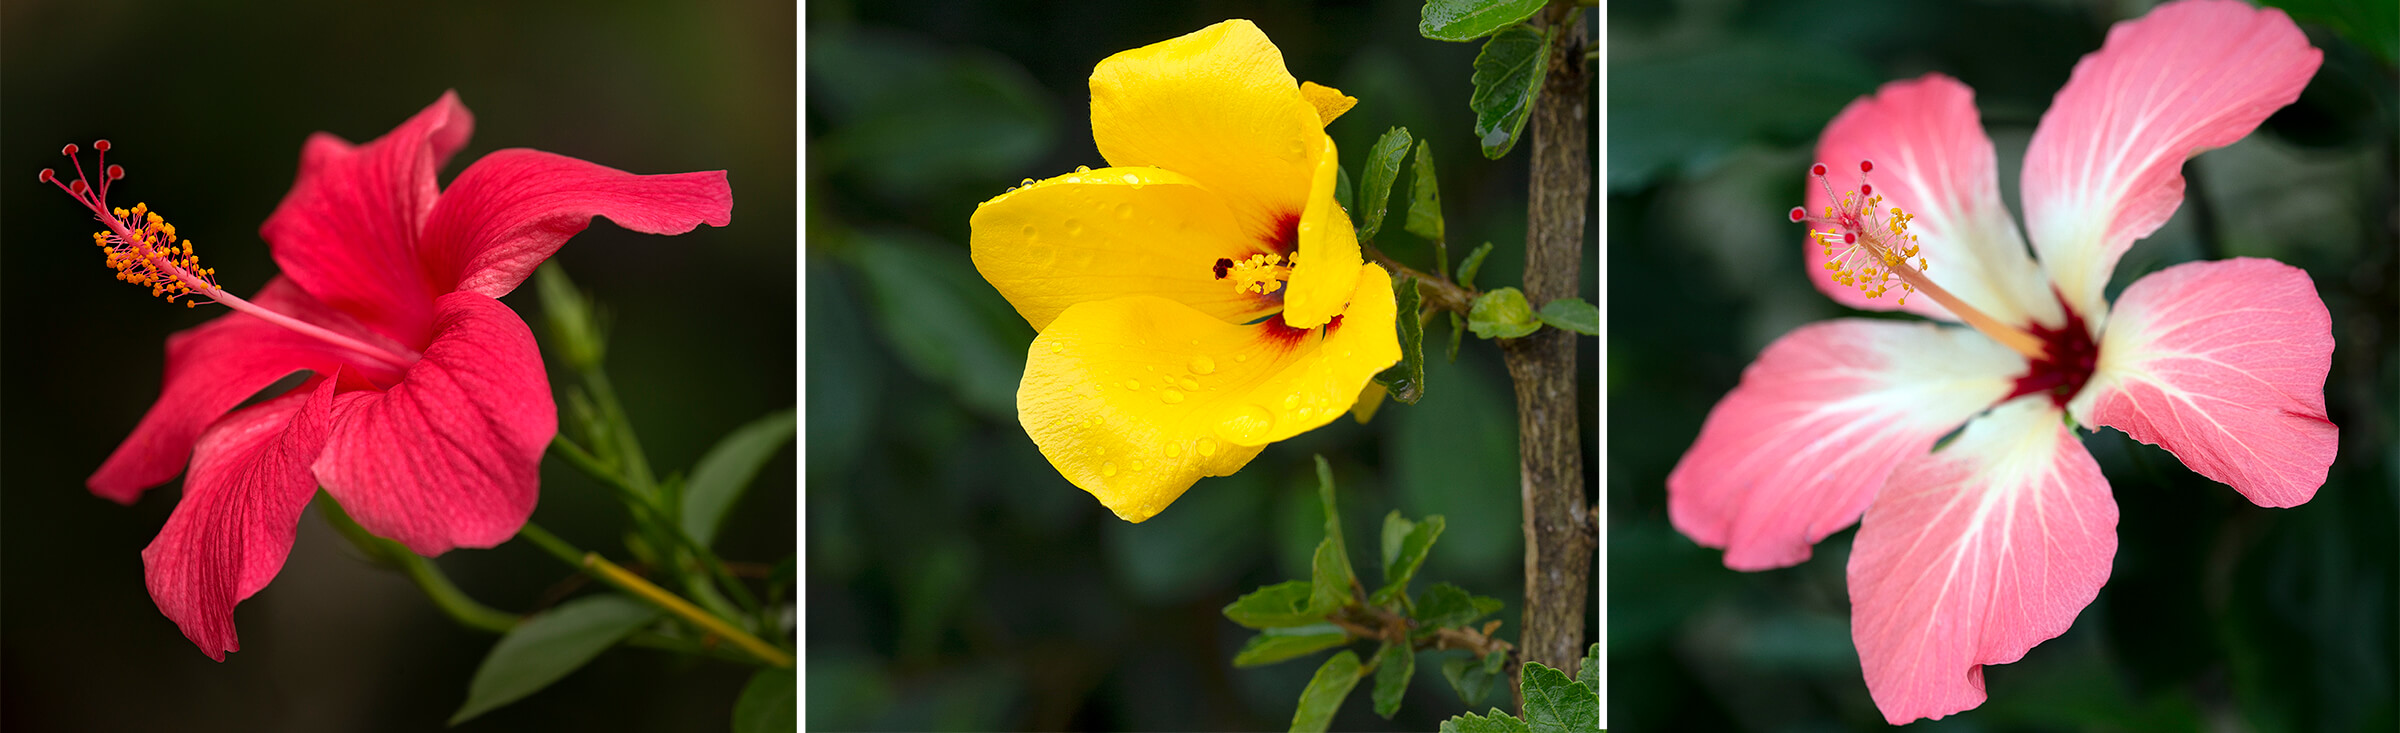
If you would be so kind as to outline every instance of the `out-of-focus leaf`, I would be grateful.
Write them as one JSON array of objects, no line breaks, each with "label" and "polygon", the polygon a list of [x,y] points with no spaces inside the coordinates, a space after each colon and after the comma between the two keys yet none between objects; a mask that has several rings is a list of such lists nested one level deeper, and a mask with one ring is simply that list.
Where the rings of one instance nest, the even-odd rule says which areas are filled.
[{"label": "out-of-focus leaf", "polygon": [[1477,360],[1463,359],[1455,363],[1428,362],[1428,381],[1445,385],[1411,409],[1393,415],[1382,452],[1387,463],[1383,474],[1391,477],[1398,490],[1392,504],[1427,514],[1441,514],[1447,517],[1442,552],[1428,556],[1423,574],[1457,583],[1497,582],[1502,578],[1522,577],[1523,538],[1519,496],[1517,435],[1513,404],[1504,374],[1477,369]]},{"label": "out-of-focus leaf", "polygon": [[1447,361],[1455,362],[1466,330],[1463,317],[1454,311],[1448,314],[1449,330],[1449,339],[1447,347]]},{"label": "out-of-focus leaf", "polygon": [[1376,714],[1386,719],[1392,718],[1398,708],[1415,670],[1415,655],[1409,642],[1393,643],[1388,641],[1383,644],[1378,653],[1378,665],[1372,698]]},{"label": "out-of-focus leaf", "polygon": [[1420,34],[1429,39],[1458,42],[1469,41],[1523,21],[1539,11],[1546,4],[1546,0],[1428,0],[1421,11],[1419,28]]},{"label": "out-of-focus leaf", "polygon": [[599,364],[605,356],[606,336],[596,304],[584,293],[577,289],[555,260],[541,265],[535,273],[536,288],[551,339],[547,343],[567,366],[576,369],[588,369]]},{"label": "out-of-focus leaf", "polygon": [[1251,638],[1232,660],[1235,667],[1249,667],[1279,662],[1342,645],[1350,639],[1339,627],[1329,623],[1318,623],[1312,625],[1266,629]]},{"label": "out-of-focus leaf", "polygon": [[837,25],[810,32],[807,48],[810,87],[812,115],[821,109],[831,127],[809,145],[811,169],[847,172],[861,177],[877,192],[894,199],[912,199],[946,186],[971,182],[1015,180],[1050,147],[1056,127],[1047,93],[1015,62],[983,50],[943,48],[915,36]]},{"label": "out-of-focus leaf", "polygon": [[[1267,511],[1265,479],[1257,472],[1241,472],[1227,477],[1207,479],[1176,501],[1174,512],[1164,512],[1140,524],[1117,521],[1106,522],[1103,532],[1111,557],[1110,569],[1122,586],[1147,603],[1172,604],[1194,599],[1232,584],[1245,566],[1262,552],[1265,529],[1258,519]],[[1058,492],[1078,501],[1088,500],[1081,492],[1061,486]]]},{"label": "out-of-focus leaf", "polygon": [[1462,260],[1459,266],[1456,282],[1463,287],[1470,289],[1474,288],[1474,281],[1483,263],[1492,251],[1493,247],[1492,242],[1484,242],[1468,253]]},{"label": "out-of-focus leaf", "polygon": [[1228,619],[1246,628],[1261,629],[1307,625],[1324,622],[1324,615],[1311,613],[1308,605],[1312,592],[1312,584],[1308,581],[1295,580],[1264,587],[1243,596],[1224,608],[1222,612]]},{"label": "out-of-focus leaf", "polygon": [[1501,676],[1506,660],[1506,651],[1496,650],[1479,659],[1473,656],[1455,657],[1444,662],[1442,666],[1443,675],[1467,706],[1471,707],[1482,703]]},{"label": "out-of-focus leaf", "polygon": [[681,521],[683,530],[692,541],[703,547],[711,545],[725,514],[744,492],[760,469],[793,439],[797,425],[797,413],[787,408],[744,425],[725,436],[699,460],[685,484],[682,495]]},{"label": "out-of-focus leaf", "polygon": [[1598,335],[1598,315],[1594,305],[1577,297],[1553,300],[1543,306],[1537,315],[1540,321],[1546,325],[1586,335]]},{"label": "out-of-focus leaf", "polygon": [[1616,192],[1642,186],[1659,176],[1681,168],[1689,172],[1712,166],[1724,155],[1753,140],[1796,145],[1815,136],[1844,104],[1873,89],[1879,75],[1844,47],[1753,38],[1742,43],[1717,44],[1692,54],[1608,62],[1609,189]]},{"label": "out-of-focus leaf", "polygon": [[521,622],[505,634],[485,657],[470,682],[467,700],[448,722],[453,726],[539,691],[577,669],[628,634],[658,618],[660,610],[646,603],[614,594],[589,596],[571,601]]},{"label": "out-of-focus leaf", "polygon": [[902,583],[898,649],[902,657],[922,658],[932,654],[945,626],[972,588],[976,578],[975,559],[971,550],[958,541],[929,544],[906,565],[900,576]]},{"label": "out-of-focus leaf", "polygon": [[1355,219],[1358,213],[1353,205],[1353,188],[1350,175],[1346,166],[1337,166],[1337,175],[1335,193],[1336,203],[1341,206],[1343,210]]},{"label": "out-of-focus leaf", "polygon": [[1512,149],[1525,124],[1546,75],[1550,50],[1550,35],[1546,30],[1519,23],[1497,32],[1487,41],[1474,63],[1473,91],[1468,104],[1476,116],[1474,130],[1484,157],[1497,160]]},{"label": "out-of-focus leaf", "polygon": [[1595,697],[1599,694],[1600,672],[1598,657],[1599,644],[1595,641],[1587,650],[1587,654],[1578,673],[1578,681],[1586,686]]},{"label": "out-of-focus leaf", "polygon": [[964,247],[945,246],[905,231],[862,236],[857,258],[872,291],[880,334],[911,369],[931,382],[948,385],[965,404],[994,419],[1014,419],[1016,386],[1024,371],[1025,350],[1034,333],[998,293],[973,270]]},{"label": "out-of-focus leaf", "polygon": [[[1430,149],[1430,140],[1417,142],[1410,194],[1410,206],[1405,217],[1404,230],[1437,243],[1445,239],[1445,222],[1441,212],[1439,188],[1434,161]],[[1446,257],[1437,256],[1434,269],[1437,276],[1448,276]]]},{"label": "out-of-focus leaf", "polygon": [[1531,729],[1526,723],[1493,707],[1484,715],[1479,716],[1473,713],[1465,713],[1445,721],[1439,727],[1439,733],[1530,733]]},{"label": "out-of-focus leaf", "polygon": [[2370,51],[2388,64],[2400,59],[2400,34],[2393,29],[2400,28],[2400,5],[2386,0],[2262,0],[2262,4],[2283,9],[2296,21],[2321,24],[2348,40]]},{"label": "out-of-focus leaf", "polygon": [[1511,286],[1483,292],[1472,301],[1467,318],[1469,328],[1480,338],[1516,338],[1528,335],[1539,329],[1542,324],[1522,292]]},{"label": "out-of-focus leaf", "polygon": [[[828,258],[812,254],[806,257],[806,318],[809,343],[828,346],[803,350],[809,377],[804,385],[810,428],[802,439],[806,449],[805,473],[811,481],[840,481],[873,435],[883,383],[891,366],[873,345],[856,279]],[[810,492],[811,520],[815,519],[818,492]],[[812,548],[824,548],[825,544],[812,531],[809,542]]]},{"label": "out-of-focus leaf", "polygon": [[755,673],[745,686],[733,709],[733,732],[738,733],[786,733],[798,730],[797,699],[797,675],[794,669],[767,668]]},{"label": "out-of-focus leaf", "polygon": [[1289,730],[1293,733],[1321,733],[1328,728],[1334,715],[1361,677],[1360,670],[1362,666],[1355,653],[1345,650],[1331,658],[1319,668],[1301,695]]},{"label": "out-of-focus leaf", "polygon": [[1402,357],[1400,362],[1378,374],[1374,379],[1375,383],[1384,386],[1393,400],[1408,404],[1416,404],[1423,396],[1424,369],[1423,352],[1423,325],[1419,315],[1422,299],[1418,281],[1413,277],[1404,275],[1395,281],[1398,337]]},{"label": "out-of-focus leaf", "polygon": [[1565,673],[1537,662],[1526,662],[1522,668],[1520,686],[1524,700],[1525,722],[1534,733],[1587,733],[1598,729],[1598,691],[1569,678]]},{"label": "out-of-focus leaf", "polygon": [[1361,241],[1371,241],[1379,231],[1388,208],[1388,200],[1392,185],[1396,181],[1400,168],[1405,161],[1413,140],[1405,127],[1392,127],[1382,135],[1368,153],[1360,184],[1358,206],[1353,212],[1358,219],[1357,238]]},{"label": "out-of-focus leaf", "polygon": [[1350,603],[1352,599],[1351,585],[1353,578],[1338,538],[1328,537],[1320,542],[1312,562],[1312,591],[1308,608],[1310,612],[1319,615],[1331,613]]},{"label": "out-of-focus leaf", "polygon": [[1457,586],[1445,582],[1433,585],[1417,603],[1414,616],[1419,621],[1419,628],[1428,632],[1434,628],[1463,626],[1500,609],[1503,604],[1497,599],[1472,595]]}]

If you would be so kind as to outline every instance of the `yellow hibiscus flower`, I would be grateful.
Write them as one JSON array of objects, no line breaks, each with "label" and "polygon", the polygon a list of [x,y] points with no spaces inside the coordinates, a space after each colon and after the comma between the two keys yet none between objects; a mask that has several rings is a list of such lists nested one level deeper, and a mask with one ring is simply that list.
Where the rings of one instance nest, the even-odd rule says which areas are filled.
[{"label": "yellow hibiscus flower", "polygon": [[1399,360],[1393,287],[1385,270],[1364,261],[1348,217],[1334,199],[1338,156],[1323,127],[1356,102],[1329,87],[1294,82],[1277,47],[1249,20],[1230,20],[1175,39],[1113,55],[1099,63],[1090,78],[1092,128],[1100,152],[1111,165],[1028,184],[981,204],[972,218],[972,259],[980,272],[1038,332],[1017,395],[1020,422],[1053,467],[1125,520],[1140,522],[1160,512],[1201,477],[1231,475],[1270,443],[1313,429],[1346,413],[1375,374]]}]

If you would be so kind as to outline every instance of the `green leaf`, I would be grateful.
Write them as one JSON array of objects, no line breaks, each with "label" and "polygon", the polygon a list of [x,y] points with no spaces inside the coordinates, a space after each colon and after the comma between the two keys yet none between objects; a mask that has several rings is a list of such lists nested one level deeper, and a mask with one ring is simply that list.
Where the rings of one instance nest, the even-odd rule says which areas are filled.
[{"label": "green leaf", "polygon": [[[1404,229],[1413,234],[1438,243],[1445,239],[1445,224],[1440,207],[1440,197],[1434,161],[1430,149],[1430,140],[1418,142],[1415,153],[1410,194],[1410,205],[1405,218]],[[1448,264],[1445,257],[1437,257],[1436,274],[1446,276]]]},{"label": "green leaf", "polygon": [[1416,404],[1423,396],[1424,369],[1423,352],[1423,322],[1419,316],[1422,300],[1416,277],[1403,276],[1395,282],[1398,337],[1402,357],[1400,362],[1378,374],[1373,381],[1384,386],[1393,400],[1408,404]]},{"label": "green leaf", "polygon": [[1393,127],[1381,136],[1368,153],[1360,184],[1358,206],[1353,212],[1358,218],[1357,239],[1370,242],[1379,231],[1387,209],[1389,194],[1401,166],[1405,162],[1413,139],[1405,127]]},{"label": "green leaf", "polygon": [[1470,656],[1448,659],[1442,666],[1443,675],[1467,706],[1480,705],[1499,679],[1505,666],[1506,651],[1492,651],[1480,659]]},{"label": "green leaf", "polygon": [[1232,663],[1237,667],[1249,667],[1279,662],[1342,645],[1349,641],[1349,635],[1330,622],[1304,626],[1267,629],[1252,637],[1237,654]]},{"label": "green leaf", "polygon": [[1340,609],[1351,601],[1355,574],[1348,560],[1340,526],[1334,491],[1335,487],[1329,462],[1321,455],[1316,455],[1316,468],[1319,480],[1319,496],[1325,519],[1325,534],[1312,559],[1312,594],[1309,610],[1320,615]]},{"label": "green leaf", "polygon": [[1296,626],[1323,622],[1324,613],[1312,613],[1310,606],[1313,584],[1309,581],[1295,580],[1264,587],[1243,596],[1224,608],[1222,612],[1228,619],[1244,627],[1255,629]]},{"label": "green leaf", "polygon": [[1345,650],[1326,661],[1317,671],[1301,694],[1289,731],[1296,733],[1321,733],[1327,729],[1335,713],[1359,680],[1361,664],[1354,652]]},{"label": "green leaf", "polygon": [[711,545],[725,514],[739,498],[762,467],[793,439],[796,431],[796,412],[786,409],[755,420],[726,435],[699,460],[685,484],[682,497],[681,522],[683,530],[693,542],[703,547]]},{"label": "green leaf", "polygon": [[1428,0],[1422,10],[1419,28],[1421,35],[1429,39],[1458,42],[1473,40],[1529,18],[1546,4],[1546,0]]},{"label": "green leaf", "polygon": [[466,701],[448,722],[453,726],[532,694],[566,676],[633,631],[655,620],[661,614],[654,606],[624,596],[609,594],[576,599],[519,623],[498,641],[480,664],[471,681]]},{"label": "green leaf", "polygon": [[1451,362],[1455,362],[1466,330],[1463,317],[1455,312],[1448,313],[1450,330],[1447,351],[1447,359]]},{"label": "green leaf", "polygon": [[[1420,522],[1408,522],[1395,510],[1388,516],[1384,531],[1384,587],[1378,594],[1404,594],[1406,587],[1424,560],[1433,544],[1445,528],[1445,518],[1440,515],[1430,515]],[[1400,536],[1396,545],[1392,534],[1399,528]],[[1405,528],[1396,527],[1395,522],[1406,524]]]},{"label": "green leaf", "polygon": [[1389,720],[1396,713],[1402,698],[1414,673],[1415,656],[1410,644],[1403,642],[1397,644],[1387,641],[1382,646],[1378,653],[1379,660],[1372,697],[1376,714]]},{"label": "green leaf", "polygon": [[1469,328],[1480,338],[1518,338],[1532,333],[1540,328],[1541,322],[1520,290],[1510,287],[1483,292],[1472,301],[1467,317]]},{"label": "green leaf", "polygon": [[577,289],[555,261],[541,265],[535,274],[536,288],[554,351],[567,366],[578,370],[591,368],[599,364],[605,356],[606,338],[596,304],[585,294]]},{"label": "green leaf", "polygon": [[1519,24],[1498,32],[1487,41],[1473,64],[1472,91],[1468,106],[1477,114],[1474,128],[1484,157],[1497,160],[1512,148],[1523,128],[1546,75],[1551,44],[1549,31]]},{"label": "green leaf", "polygon": [[745,686],[733,709],[733,733],[787,733],[798,730],[797,705],[797,690],[798,680],[794,669],[767,668],[755,673]]},{"label": "green leaf", "polygon": [[1530,733],[1531,729],[1526,723],[1493,707],[1485,716],[1479,716],[1473,713],[1465,713],[1443,722],[1438,729],[1439,733]]},{"label": "green leaf", "polygon": [[1534,733],[1587,733],[1598,728],[1598,698],[1597,691],[1569,678],[1565,673],[1537,662],[1526,662],[1521,673],[1520,686],[1523,693],[1525,722]]},{"label": "green leaf", "polygon": [[1541,322],[1550,326],[1586,335],[1598,335],[1598,315],[1594,305],[1578,297],[1553,300],[1543,306],[1537,315]]},{"label": "green leaf", "polygon": [[1420,629],[1429,632],[1434,628],[1464,626],[1500,609],[1503,603],[1495,598],[1475,596],[1456,586],[1445,582],[1433,585],[1418,602],[1414,616],[1418,621]]},{"label": "green leaf", "polygon": [[1474,281],[1483,263],[1493,249],[1493,244],[1487,241],[1470,251],[1462,260],[1458,270],[1457,284],[1470,290],[1474,289]]},{"label": "green leaf", "polygon": [[1344,211],[1351,214],[1355,218],[1356,210],[1353,206],[1353,189],[1350,176],[1346,166],[1337,166],[1337,176],[1335,194],[1336,203],[1341,206]]},{"label": "green leaf", "polygon": [[1600,693],[1598,688],[1600,680],[1598,654],[1599,645],[1596,641],[1588,649],[1578,674],[1578,679],[1595,697]]},{"label": "green leaf", "polygon": [[888,342],[904,364],[929,381],[948,386],[964,404],[991,418],[1015,416],[1015,395],[1034,332],[997,291],[974,270],[965,248],[910,232],[892,231],[859,237],[857,253],[860,269],[866,274],[878,327],[872,330]]}]

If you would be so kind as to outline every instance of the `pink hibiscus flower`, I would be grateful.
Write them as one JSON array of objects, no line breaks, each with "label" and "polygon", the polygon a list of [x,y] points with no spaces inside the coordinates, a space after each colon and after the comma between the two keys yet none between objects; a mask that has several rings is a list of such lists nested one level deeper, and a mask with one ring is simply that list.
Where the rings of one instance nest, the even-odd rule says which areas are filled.
[{"label": "pink hibiscus flower", "polygon": [[[384,136],[360,146],[321,132],[306,142],[296,185],[260,230],[283,272],[247,301],[223,291],[171,225],[145,207],[109,209],[106,188],[124,172],[108,165],[97,188],[81,176],[70,185],[41,172],[95,212],[109,230],[94,236],[123,280],[151,287],[154,294],[224,304],[236,311],[170,337],[161,397],[87,483],[92,492],[123,504],[184,472],[184,496],[143,556],[148,589],[161,611],[213,660],[239,648],[232,609],[271,581],[289,554],[300,512],[321,484],[363,527],[430,557],[454,547],[491,547],[515,535],[536,505],[538,461],[556,431],[556,410],[533,335],[520,317],[498,301],[597,215],[637,232],[675,234],[730,222],[731,195],[723,171],[641,176],[526,148],[497,151],[470,164],[445,191],[434,175],[470,136],[472,117],[452,92]],[[300,371],[312,375],[292,392],[235,410],[269,385]]]},{"label": "pink hibiscus flower", "polygon": [[2103,291],[2121,254],[2166,221],[2182,200],[2181,164],[2192,155],[2236,141],[2300,94],[2322,57],[2283,13],[2225,0],[2185,0],[2112,28],[2103,49],[2082,59],[2037,128],[2023,165],[2023,197],[2034,259],[1999,198],[1994,153],[1967,86],[1939,74],[1889,84],[1837,115],[1819,141],[1819,159],[1857,165],[1857,190],[1835,194],[1826,164],[1816,165],[1808,205],[1790,218],[1812,223],[1808,260],[1832,274],[1818,285],[1845,306],[1906,310],[1971,327],[1848,318],[1805,326],[1771,344],[1707,418],[1699,437],[1668,478],[1671,521],[1699,544],[1724,549],[1727,567],[1755,571],[1806,560],[1812,544],[1858,520],[1848,571],[1855,641],[1871,696],[1892,724],[1959,713],[1984,701],[1981,665],[2015,662],[2033,645],[2063,633],[2108,578],[2118,513],[2104,477],[2069,425],[2108,426],[2169,450],[2194,470],[2269,508],[2301,505],[2322,485],[2337,448],[2322,393],[2333,347],[2328,312],[2307,273],[2275,261],[2249,258],[2180,264],[2135,280],[2111,305]]}]

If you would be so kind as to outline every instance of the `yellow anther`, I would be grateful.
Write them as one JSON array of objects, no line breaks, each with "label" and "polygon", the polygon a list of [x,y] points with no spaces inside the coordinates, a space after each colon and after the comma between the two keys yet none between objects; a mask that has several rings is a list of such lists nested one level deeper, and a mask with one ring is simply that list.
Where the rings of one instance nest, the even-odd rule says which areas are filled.
[{"label": "yellow anther", "polygon": [[1292,265],[1287,263],[1283,256],[1275,254],[1255,254],[1250,257],[1232,264],[1225,275],[1234,281],[1235,292],[1263,294],[1272,294],[1280,287],[1281,283],[1289,278]]}]

